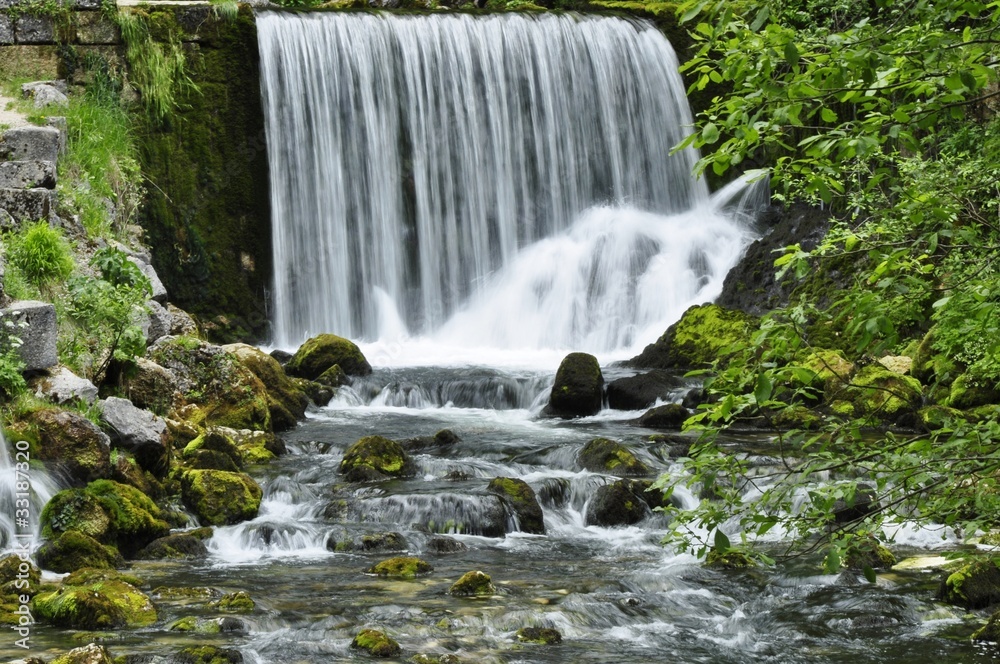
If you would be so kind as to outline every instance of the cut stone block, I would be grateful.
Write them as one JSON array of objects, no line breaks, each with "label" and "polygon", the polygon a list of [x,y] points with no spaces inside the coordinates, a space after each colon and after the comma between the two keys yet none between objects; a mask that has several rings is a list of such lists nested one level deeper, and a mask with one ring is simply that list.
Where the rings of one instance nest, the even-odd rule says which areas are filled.
[{"label": "cut stone block", "polygon": [[52,221],[56,215],[57,196],[54,190],[41,188],[25,189],[0,189],[0,209],[6,210],[16,222],[22,223],[43,220]]},{"label": "cut stone block", "polygon": [[55,366],[58,362],[56,342],[57,342],[57,331],[56,312],[53,304],[35,301],[18,301],[0,311],[0,318],[6,326],[9,320],[13,325],[12,333],[23,341],[18,351],[25,364],[25,371],[39,371]]},{"label": "cut stone block", "polygon": [[42,161],[11,161],[7,162],[0,162],[0,189],[26,189],[37,188],[54,189],[56,184],[56,170],[54,162]]},{"label": "cut stone block", "polygon": [[55,26],[54,21],[51,17],[28,14],[23,14],[15,19],[15,37],[18,44],[46,44],[55,42]]},{"label": "cut stone block", "polygon": [[58,157],[60,142],[59,130],[53,127],[35,127],[19,127],[6,131],[0,139],[0,157],[10,160],[31,160],[56,162]]}]

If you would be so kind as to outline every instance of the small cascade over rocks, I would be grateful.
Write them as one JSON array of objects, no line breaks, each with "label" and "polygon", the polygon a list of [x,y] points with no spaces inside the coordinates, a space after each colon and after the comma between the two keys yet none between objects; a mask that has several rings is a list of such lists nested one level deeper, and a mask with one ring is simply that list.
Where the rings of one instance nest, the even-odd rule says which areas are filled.
[{"label": "small cascade over rocks", "polygon": [[[275,280],[275,344],[291,348],[313,333],[332,332],[356,339],[434,337],[441,345],[495,348],[550,348],[609,351],[652,340],[689,305],[717,296],[725,275],[750,238],[743,226],[710,202],[705,184],[689,175],[697,155],[690,149],[671,154],[692,121],[673,48],[651,24],[615,18],[572,15],[410,16],[326,13],[309,15],[263,12],[258,21],[263,93],[270,164]],[[719,204],[729,206],[731,191]]]}]

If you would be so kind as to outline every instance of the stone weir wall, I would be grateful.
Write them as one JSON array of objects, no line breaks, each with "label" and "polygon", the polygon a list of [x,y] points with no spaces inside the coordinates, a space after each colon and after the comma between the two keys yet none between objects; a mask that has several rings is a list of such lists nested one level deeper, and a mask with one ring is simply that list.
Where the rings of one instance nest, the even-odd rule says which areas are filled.
[{"label": "stone weir wall", "polygon": [[[208,334],[225,339],[264,339],[267,335],[267,294],[271,277],[270,223],[266,148],[260,99],[256,26],[252,10],[243,4],[235,17],[222,18],[207,4],[154,2],[118,10],[142,14],[153,40],[181,45],[186,61],[186,73],[195,85],[182,91],[175,111],[164,122],[136,113],[142,165],[147,181],[147,202],[139,218],[152,251],[154,265],[177,304],[199,316]],[[38,1],[0,0],[0,74],[83,83],[97,65],[125,72],[125,47],[115,20],[100,8],[100,0],[73,0],[57,10],[40,10]]]}]

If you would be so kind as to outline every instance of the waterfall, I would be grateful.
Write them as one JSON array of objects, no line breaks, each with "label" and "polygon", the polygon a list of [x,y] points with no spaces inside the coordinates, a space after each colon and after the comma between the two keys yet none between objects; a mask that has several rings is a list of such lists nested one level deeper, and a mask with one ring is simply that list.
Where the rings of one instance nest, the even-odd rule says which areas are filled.
[{"label": "waterfall", "polygon": [[39,467],[30,467],[28,461],[30,457],[27,442],[15,443],[13,457],[2,431],[0,431],[0,553],[14,550],[21,551],[23,546],[33,549],[39,535],[40,517],[42,509],[59,488],[45,470]]},{"label": "waterfall", "polygon": [[[469,310],[534,244],[569,233],[591,249],[572,270],[583,271],[569,295],[590,311],[574,311],[572,322],[555,331],[499,336],[494,343],[608,349],[631,343],[633,332],[607,333],[609,303],[623,330],[662,322],[665,304],[641,311],[641,293],[622,294],[599,279],[625,277],[625,287],[642,283],[649,265],[663,272],[662,249],[681,262],[666,283],[680,280],[675,299],[689,304],[706,299],[704,274],[684,276],[687,266],[714,252],[701,235],[688,242],[687,231],[719,216],[706,206],[707,188],[689,175],[697,154],[689,150],[670,155],[691,120],[674,52],[665,37],[649,24],[621,19],[572,15],[412,16],[325,13],[308,15],[262,12],[258,22],[264,104],[269,151],[275,275],[274,304],[275,343],[291,347],[313,333],[330,332],[361,339],[377,339],[387,325],[415,335],[436,333],[459,312]],[[611,269],[584,265],[609,241],[624,252]],[[507,295],[511,301],[531,299],[551,278],[522,279],[529,291]],[[702,209],[680,226],[661,223],[669,216]],[[737,256],[745,238],[730,227],[722,235],[738,236]],[[548,292],[539,299],[566,298],[564,293]],[[628,237],[609,238],[620,224]],[[516,320],[517,310],[496,313]]]}]

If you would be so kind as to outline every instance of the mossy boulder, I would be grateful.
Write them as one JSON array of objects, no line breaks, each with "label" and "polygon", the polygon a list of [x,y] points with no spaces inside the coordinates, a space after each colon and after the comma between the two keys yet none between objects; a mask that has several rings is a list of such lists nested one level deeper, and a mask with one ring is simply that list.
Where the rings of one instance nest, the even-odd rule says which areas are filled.
[{"label": "mossy boulder", "polygon": [[433,571],[433,567],[427,562],[415,557],[394,557],[377,563],[366,571],[368,573],[378,576],[408,579],[412,579],[419,575],[428,573]]},{"label": "mossy boulder", "polygon": [[557,629],[551,628],[525,627],[516,631],[516,639],[520,642],[541,645],[552,645],[561,643],[562,639],[562,634]]},{"label": "mossy boulder", "polygon": [[66,577],[58,589],[37,594],[32,601],[32,609],[38,618],[55,626],[73,629],[96,630],[147,626],[157,621],[157,612],[149,598],[134,585],[135,579],[106,570],[81,569]]},{"label": "mossy boulder", "polygon": [[28,423],[37,431],[38,445],[33,456],[58,468],[78,487],[94,480],[108,478],[111,474],[110,451],[111,438],[78,412],[54,409],[42,409],[28,415]]},{"label": "mossy boulder", "polygon": [[495,595],[497,590],[489,575],[481,571],[471,571],[464,574],[450,588],[450,594],[457,597],[490,596]]},{"label": "mossy boulder", "polygon": [[639,425],[644,427],[658,429],[680,429],[690,415],[690,411],[681,404],[672,403],[656,407],[649,410],[640,417],[638,421]]},{"label": "mossy boulder", "polygon": [[542,510],[537,500],[535,493],[527,483],[522,480],[515,478],[498,477],[491,480],[487,488],[488,492],[499,495],[508,509],[515,516],[519,531],[534,534],[545,534],[545,529]]},{"label": "mossy boulder", "polygon": [[850,381],[856,370],[855,364],[849,361],[840,350],[822,349],[812,349],[797,365],[810,371],[815,378],[809,381],[805,387],[817,387],[822,389],[826,395],[827,399],[835,398]]},{"label": "mossy boulder", "polygon": [[937,351],[935,344],[938,327],[934,326],[925,335],[914,352],[911,374],[925,384],[937,383],[943,385],[950,385],[961,372],[956,361],[946,354]]},{"label": "mossy boulder", "polygon": [[313,403],[320,407],[326,406],[331,400],[336,392],[335,388],[320,384],[320,383],[296,377],[292,377],[291,379],[297,387],[307,394]]},{"label": "mossy boulder", "polygon": [[886,570],[895,565],[897,561],[891,551],[871,535],[866,535],[853,540],[844,558],[844,565],[850,569],[861,570],[867,567]]},{"label": "mossy boulder", "polygon": [[222,630],[221,626],[218,620],[212,619],[199,618],[195,616],[185,616],[169,624],[167,628],[170,631],[203,634],[219,634]]},{"label": "mossy boulder", "polygon": [[668,328],[656,342],[646,347],[641,354],[629,360],[628,365],[637,368],[664,369],[675,371],[685,371],[706,367],[724,356],[728,348],[749,342],[751,334],[757,324],[757,318],[741,311],[726,309],[714,304],[695,305],[685,311],[680,320]]},{"label": "mossy boulder", "polygon": [[42,544],[36,552],[36,559],[41,567],[59,573],[69,573],[81,568],[114,569],[124,566],[124,559],[114,547],[103,545],[93,537],[76,530],[69,530],[59,534],[57,537]]},{"label": "mossy boulder", "polygon": [[285,372],[281,365],[271,356],[252,346],[245,344],[231,344],[222,348],[236,356],[263,384],[267,391],[273,427],[277,430],[284,430],[294,427],[297,421],[303,418],[310,398]]},{"label": "mossy boulder", "polygon": [[709,568],[714,569],[734,570],[735,569],[748,569],[756,567],[756,563],[752,557],[747,553],[738,549],[730,549],[721,552],[715,549],[708,551],[704,565]]},{"label": "mossy boulder", "polygon": [[962,411],[952,408],[934,404],[918,410],[918,415],[920,422],[927,431],[936,431],[946,426],[951,422],[958,422],[964,420],[964,415]]},{"label": "mossy boulder", "polygon": [[773,418],[773,422],[775,426],[782,429],[815,430],[820,428],[824,422],[822,416],[810,409],[800,405],[790,405],[777,412]]},{"label": "mossy boulder", "polygon": [[348,375],[366,376],[372,372],[372,368],[357,345],[347,339],[331,334],[321,334],[306,341],[296,352],[285,368],[290,375],[314,381],[331,367],[337,365]]},{"label": "mossy boulder", "polygon": [[375,478],[379,476],[400,477],[412,476],[416,471],[416,467],[412,460],[399,443],[380,436],[367,436],[358,440],[346,450],[339,470],[351,481]]},{"label": "mossy boulder", "polygon": [[172,411],[171,419],[182,419],[203,427],[215,426],[268,431],[272,429],[268,392],[261,380],[234,355],[220,347],[192,337],[179,337],[167,336],[157,341],[148,351],[150,358],[173,373],[177,380],[183,403]]},{"label": "mossy boulder", "polygon": [[648,475],[651,471],[649,467],[638,459],[628,448],[617,442],[604,438],[595,438],[590,441],[582,448],[577,457],[577,463],[584,469],[597,473],[607,473],[623,477]]},{"label": "mossy boulder", "polygon": [[351,380],[345,372],[339,365],[335,364],[319,375],[315,380],[317,384],[330,388],[336,388],[351,384]]},{"label": "mossy boulder", "polygon": [[407,548],[407,543],[404,537],[399,532],[383,532],[363,535],[358,543],[361,550],[372,552],[395,551],[405,551]]},{"label": "mossy boulder", "polygon": [[365,652],[374,657],[383,657],[387,658],[400,656],[401,649],[398,643],[393,639],[380,630],[370,629],[363,629],[355,636],[350,645],[352,649],[360,650]]},{"label": "mossy boulder", "polygon": [[952,383],[950,393],[946,405],[958,409],[970,409],[993,404],[1000,404],[1000,390],[997,385],[978,382],[967,373],[961,375]]},{"label": "mossy boulder", "polygon": [[950,572],[940,585],[937,598],[943,601],[970,609],[979,609],[984,608],[1000,601],[1000,570],[992,560],[975,560],[961,564]]},{"label": "mossy boulder", "polygon": [[988,623],[972,634],[972,640],[976,642],[985,642],[1000,643],[1000,611],[996,611],[990,617]]},{"label": "mossy boulder", "polygon": [[905,413],[915,412],[920,406],[922,395],[922,387],[919,381],[911,376],[896,374],[876,363],[861,369],[851,381],[851,386],[847,391],[847,398],[852,402],[859,413],[885,421],[892,422]]},{"label": "mossy boulder", "polygon": [[0,625],[19,625],[23,617],[21,600],[26,597],[32,597],[38,592],[41,577],[40,570],[29,560],[23,560],[19,555],[8,555],[0,560]]},{"label": "mossy boulder", "polygon": [[213,470],[187,470],[181,477],[182,498],[186,506],[205,524],[216,525],[229,525],[255,518],[258,513],[262,496],[262,491],[259,485],[247,474]]},{"label": "mossy boulder", "polygon": [[179,664],[241,664],[245,661],[243,656],[237,649],[222,648],[215,646],[206,645],[187,647],[177,652],[170,661]]},{"label": "mossy boulder", "polygon": [[650,484],[631,480],[620,480],[600,487],[588,504],[585,516],[585,524],[607,527],[633,525],[650,515],[651,511],[643,492]]},{"label": "mossy boulder", "polygon": [[217,600],[212,602],[210,606],[224,612],[235,613],[252,613],[256,608],[256,603],[248,593],[244,591],[231,592],[224,595]]},{"label": "mossy boulder", "polygon": [[236,468],[243,468],[243,456],[240,450],[232,439],[214,427],[188,443],[182,451],[182,455],[185,459],[194,457],[197,452],[202,451],[216,452],[228,458]]},{"label": "mossy boulder", "polygon": [[208,556],[208,551],[202,538],[188,533],[176,533],[155,540],[138,552],[136,558],[142,560],[168,560],[191,559],[202,559]]},{"label": "mossy boulder", "polygon": [[60,492],[53,497],[41,512],[42,536],[50,540],[69,530],[77,530],[94,538],[103,544],[114,545],[127,558],[152,541],[169,533],[169,526],[163,519],[160,509],[145,495],[133,487],[109,480],[100,480],[90,483],[85,489],[73,489]]},{"label": "mossy boulder", "polygon": [[92,643],[85,646],[72,649],[67,653],[56,658],[49,664],[112,664],[113,660],[108,650],[103,646]]},{"label": "mossy boulder", "polygon": [[600,411],[602,404],[604,379],[597,359],[592,355],[584,353],[571,353],[562,360],[556,374],[547,408],[548,413],[555,416],[568,418],[593,415]]}]

